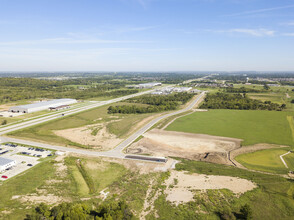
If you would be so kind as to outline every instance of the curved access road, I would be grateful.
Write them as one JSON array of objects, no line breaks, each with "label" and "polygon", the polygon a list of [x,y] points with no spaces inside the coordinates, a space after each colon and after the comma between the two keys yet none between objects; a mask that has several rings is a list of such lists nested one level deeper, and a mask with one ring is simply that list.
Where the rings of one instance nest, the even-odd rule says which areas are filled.
[{"label": "curved access road", "polygon": [[150,122],[141,128],[125,140],[112,150],[110,152],[116,153],[120,153],[125,148],[135,141],[136,139],[142,135],[152,127],[160,121],[169,117],[179,114],[183,113],[192,109],[193,109],[194,106],[199,103],[204,96],[205,94],[205,92],[203,92],[194,100],[185,108],[178,111],[166,114],[154,119]]}]

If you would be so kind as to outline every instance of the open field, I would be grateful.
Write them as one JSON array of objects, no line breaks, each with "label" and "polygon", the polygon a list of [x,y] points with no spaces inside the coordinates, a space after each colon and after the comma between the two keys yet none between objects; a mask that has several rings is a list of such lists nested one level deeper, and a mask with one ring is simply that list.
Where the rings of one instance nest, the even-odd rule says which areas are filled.
[{"label": "open field", "polygon": [[[182,206],[175,207],[166,201],[166,196],[159,197],[155,204],[157,214],[160,218],[171,219],[179,219],[177,216],[182,216],[180,219],[191,218],[189,219],[209,218],[207,217],[214,218],[224,212],[222,211],[227,209],[238,218],[241,218],[239,210],[242,205],[247,204],[250,206],[253,212],[253,219],[291,219],[294,215],[294,200],[293,202],[294,185],[293,181],[277,176],[257,173],[229,166],[186,160],[181,160],[182,162],[176,165],[176,170],[181,171],[187,171],[194,173],[209,175],[215,175],[237,177],[249,180],[258,185],[258,187],[251,191],[245,193],[238,198],[233,196],[231,192],[224,190],[208,190],[205,194],[200,191],[195,191],[194,197],[194,201]],[[202,213],[207,213],[207,215],[203,217]]]},{"label": "open field", "polygon": [[176,120],[166,128],[166,130],[173,131],[177,131],[212,135],[237,138],[243,139],[242,145],[250,145],[260,143],[266,143],[293,146],[292,132],[287,119],[287,116],[293,116],[294,113],[290,112],[267,111],[233,110],[210,110],[206,112],[197,112],[183,117]]},{"label": "open field", "polygon": [[[91,142],[91,135],[93,140],[97,134],[98,136],[95,138],[99,138],[99,132],[100,128],[104,127],[106,128],[106,132],[112,135],[114,139],[117,138],[123,138],[127,136],[130,132],[138,126],[143,119],[151,116],[154,114],[141,114],[119,115],[111,115],[107,113],[107,108],[110,106],[104,106],[87,111],[83,112],[73,115],[65,117],[39,125],[11,133],[12,136],[20,137],[25,138],[52,143],[64,145],[69,145],[88,148],[96,146]],[[77,138],[81,141],[71,138],[70,131],[72,131],[68,129],[75,129],[77,136],[74,137]],[[121,103],[117,103],[117,105],[121,105],[125,103],[122,102]],[[103,137],[100,137],[105,139],[105,133],[103,133]],[[88,137],[84,142],[83,137]],[[101,148],[100,145],[95,147]]]},{"label": "open field", "polygon": [[[55,174],[55,169],[51,161],[47,161],[36,165],[22,174],[10,179],[9,179],[1,184],[0,187],[1,200],[0,205],[0,218],[7,217],[7,219],[22,219],[25,213],[29,213],[32,206],[28,204],[26,204],[19,200],[12,199],[12,197],[25,195],[35,193],[37,193],[36,189],[42,187],[48,179],[53,178]],[[12,214],[11,218],[2,212],[6,209],[7,213]],[[24,210],[25,207],[28,210]]]},{"label": "open field", "polygon": [[59,156],[43,162],[37,165],[20,175],[14,177],[0,184],[1,201],[0,204],[0,218],[11,219],[23,219],[34,207],[42,202],[51,205],[55,205],[64,202],[70,202],[81,201],[100,203],[105,199],[110,200],[118,197],[127,201],[137,216],[143,208],[144,201],[149,184],[152,178],[156,182],[160,175],[161,167],[166,165],[154,163],[144,163],[136,161],[131,161],[69,156],[70,157]]},{"label": "open field", "polygon": [[245,154],[242,154],[234,158],[246,168],[250,169],[268,172],[275,173],[283,174],[287,174],[289,170],[285,167],[280,158],[280,155],[287,153],[289,150],[289,148],[280,148],[276,149],[267,149]]},{"label": "open field", "polygon": [[[90,205],[120,199],[125,200],[137,217],[141,216],[145,219],[153,219],[157,218],[166,219],[197,219],[202,218],[216,219],[226,208],[235,215],[240,217],[240,207],[245,204],[249,204],[252,209],[254,219],[274,219],[291,218],[294,214],[294,203],[292,198],[294,194],[294,185],[292,181],[276,176],[256,173],[228,166],[178,159],[181,163],[176,165],[176,171],[167,172],[160,167],[167,165],[134,161],[81,157],[76,155],[67,157],[62,156],[40,163],[23,174],[10,179],[0,185],[0,192],[2,197],[0,205],[0,218],[13,219],[21,219],[37,205],[44,202],[50,205],[55,205],[64,202],[74,202],[83,201]],[[177,196],[181,191],[181,197]]]}]

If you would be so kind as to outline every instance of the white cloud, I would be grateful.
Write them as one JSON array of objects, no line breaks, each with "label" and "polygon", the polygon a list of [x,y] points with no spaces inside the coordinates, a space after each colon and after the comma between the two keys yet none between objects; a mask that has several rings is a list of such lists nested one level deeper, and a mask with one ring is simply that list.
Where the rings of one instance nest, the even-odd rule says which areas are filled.
[{"label": "white cloud", "polygon": [[248,15],[261,13],[266,12],[279,10],[291,8],[294,8],[294,5],[288,5],[284,6],[277,7],[267,8],[259,9],[257,10],[245,11],[238,13],[231,14],[229,15],[224,15],[227,17],[232,17],[237,16]]},{"label": "white cloud", "polygon": [[28,45],[47,44],[111,44],[116,43],[114,44],[121,43],[151,43],[151,41],[129,41],[113,40],[93,39],[86,39],[66,38],[50,38],[48,39],[31,40],[21,41],[8,41],[0,42],[0,46],[4,46],[23,45]]},{"label": "white cloud", "polygon": [[284,23],[281,25],[290,26],[294,26],[294,21],[290,22]]},{"label": "white cloud", "polygon": [[294,33],[284,33],[281,35],[286,36],[294,37]]},{"label": "white cloud", "polygon": [[220,33],[237,33],[249,35],[257,37],[272,36],[276,35],[275,34],[275,31],[262,28],[257,29],[241,28],[233,28],[235,29],[221,30],[205,30],[209,32]]},{"label": "white cloud", "polygon": [[238,28],[236,29],[232,29],[227,32],[236,33],[242,33],[254,36],[262,37],[263,36],[273,36],[275,33],[276,32],[272,30],[262,29],[263,28],[259,29],[243,29]]}]

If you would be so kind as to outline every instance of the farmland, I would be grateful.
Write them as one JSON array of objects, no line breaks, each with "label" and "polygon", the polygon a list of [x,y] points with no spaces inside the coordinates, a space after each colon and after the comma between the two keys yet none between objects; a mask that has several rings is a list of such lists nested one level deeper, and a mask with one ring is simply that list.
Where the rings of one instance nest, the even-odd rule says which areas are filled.
[{"label": "farmland", "polygon": [[293,112],[274,112],[270,111],[230,110],[210,110],[206,112],[196,112],[178,119],[166,128],[166,130],[205,134],[237,138],[243,139],[242,146],[250,145],[260,143],[266,143],[293,146],[292,132],[286,116],[293,116]]}]

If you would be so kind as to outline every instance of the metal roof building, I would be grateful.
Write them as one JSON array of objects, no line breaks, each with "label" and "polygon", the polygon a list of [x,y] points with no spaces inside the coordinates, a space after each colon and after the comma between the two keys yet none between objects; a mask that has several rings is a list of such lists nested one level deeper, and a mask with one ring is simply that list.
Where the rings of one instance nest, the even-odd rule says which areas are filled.
[{"label": "metal roof building", "polygon": [[1,157],[0,158],[0,172],[1,172],[15,165],[17,163],[13,160]]},{"label": "metal roof building", "polygon": [[48,101],[36,103],[25,105],[15,106],[10,108],[9,111],[12,112],[30,113],[39,111],[46,110],[50,108],[55,108],[64,105],[68,105],[72,104],[77,103],[77,100],[75,99],[56,99],[54,100]]}]

